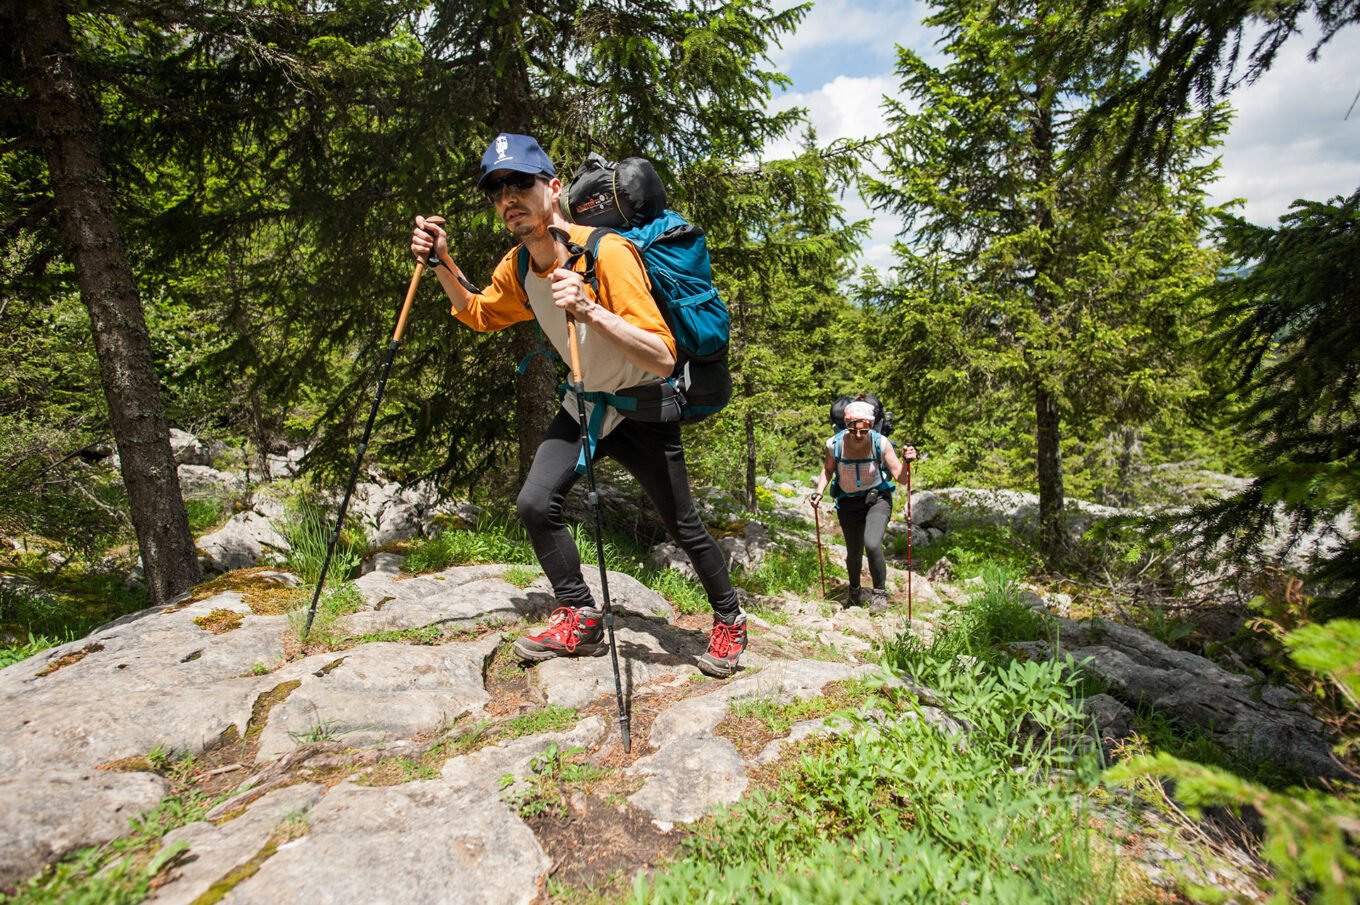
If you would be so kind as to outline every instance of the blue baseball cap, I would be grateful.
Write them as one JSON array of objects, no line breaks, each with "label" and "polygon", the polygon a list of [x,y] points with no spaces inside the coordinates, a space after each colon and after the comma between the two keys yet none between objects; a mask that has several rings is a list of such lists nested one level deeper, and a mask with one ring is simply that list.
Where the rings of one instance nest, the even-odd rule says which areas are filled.
[{"label": "blue baseball cap", "polygon": [[481,163],[481,176],[477,184],[479,189],[483,189],[491,173],[500,170],[507,170],[556,177],[556,172],[552,162],[533,137],[510,133],[500,133],[484,154]]}]

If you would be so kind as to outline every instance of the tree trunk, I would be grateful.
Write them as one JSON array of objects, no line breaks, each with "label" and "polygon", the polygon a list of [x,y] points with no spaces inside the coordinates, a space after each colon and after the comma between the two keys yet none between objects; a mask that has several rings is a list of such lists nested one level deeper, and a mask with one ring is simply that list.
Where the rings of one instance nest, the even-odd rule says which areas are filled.
[{"label": "tree trunk", "polygon": [[82,81],[64,0],[29,0],[18,17],[19,43],[31,107],[44,150],[62,238],[74,263],[81,297],[89,312],[101,376],[152,605],[164,603],[201,580],[201,570],[190,530],[171,449],[144,314],[115,212],[115,203],[98,146],[98,110],[92,93]]},{"label": "tree trunk", "polygon": [[[1063,482],[1060,443],[1060,420],[1058,396],[1044,386],[1044,374],[1034,374],[1036,425],[1036,465],[1039,500],[1039,543],[1041,555],[1049,568],[1056,568],[1065,555],[1067,543],[1063,514]],[[1045,239],[1035,260],[1034,301],[1039,318],[1047,325],[1055,316],[1055,305],[1045,285],[1059,282],[1053,273],[1056,263],[1053,251],[1055,225],[1051,200],[1042,192],[1035,201],[1034,222]],[[1045,80],[1035,89],[1037,105],[1031,139],[1033,148],[1034,178],[1039,185],[1049,186],[1055,178],[1054,155],[1054,124],[1050,86]]]},{"label": "tree trunk", "polygon": [[1060,422],[1057,396],[1040,386],[1035,392],[1037,469],[1039,501],[1039,535],[1040,551],[1046,564],[1051,567],[1057,566],[1068,548],[1063,515],[1064,496],[1060,439]]},{"label": "tree trunk", "polygon": [[[544,355],[533,355],[525,372],[516,382],[516,412],[515,419],[518,442],[518,474],[521,482],[526,478],[536,450],[559,405],[555,390],[556,378],[551,360]],[[539,349],[533,322],[514,325],[511,345],[516,363]]]},{"label": "tree trunk", "polygon": [[745,471],[746,507],[748,511],[755,512],[757,508],[756,485],[756,444],[754,416],[748,411],[744,417],[745,439]]}]

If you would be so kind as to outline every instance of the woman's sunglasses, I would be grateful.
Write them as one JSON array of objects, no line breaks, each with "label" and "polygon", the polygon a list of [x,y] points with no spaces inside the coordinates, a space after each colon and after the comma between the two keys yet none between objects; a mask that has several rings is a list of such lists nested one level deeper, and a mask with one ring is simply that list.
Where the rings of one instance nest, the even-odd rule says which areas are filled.
[{"label": "woman's sunglasses", "polygon": [[857,424],[849,425],[848,429],[852,434],[861,435],[869,433],[871,429],[871,425],[864,423],[859,423]]},{"label": "woman's sunglasses", "polygon": [[486,183],[483,190],[488,200],[493,204],[500,200],[505,189],[510,189],[517,193],[522,193],[531,188],[540,177],[536,174],[528,173],[512,172],[500,177],[496,178]]}]

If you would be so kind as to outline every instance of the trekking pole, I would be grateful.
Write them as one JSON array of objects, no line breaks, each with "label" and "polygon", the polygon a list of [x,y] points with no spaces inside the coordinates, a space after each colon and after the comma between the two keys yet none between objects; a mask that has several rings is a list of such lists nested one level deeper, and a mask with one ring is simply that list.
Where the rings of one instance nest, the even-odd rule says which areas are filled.
[{"label": "trekking pole", "polygon": [[912,517],[911,460],[905,461],[907,493],[906,503],[908,570],[908,629],[912,620],[912,605],[913,601],[912,582],[912,571],[914,564],[912,558],[912,548],[913,532]]},{"label": "trekking pole", "polygon": [[823,559],[823,550],[820,531],[819,504],[820,498],[814,508],[814,519],[816,527],[816,535],[819,560],[819,574],[821,582],[821,591],[822,597],[825,601],[826,595],[826,590]]},{"label": "trekking pole", "polygon": [[593,517],[596,548],[603,602],[603,617],[607,633],[617,701],[618,716],[625,752],[631,753],[630,722],[623,694],[614,628],[614,615],[609,591],[602,533],[602,523],[599,508],[599,500],[593,467],[593,451],[590,447],[588,423],[585,405],[577,329],[574,317],[568,312],[567,325],[573,393],[576,397],[583,455],[585,459],[588,488],[588,501]]},{"label": "trekking pole", "polygon": [[[329,539],[326,553],[313,596],[311,600],[300,641],[304,646],[314,619],[318,603],[341,531],[370,435],[395,355],[402,339],[412,304],[426,265],[437,267],[440,263],[436,250],[432,247],[427,261],[417,261],[392,338],[389,343],[386,361],[380,376],[376,392],[351,471],[347,488],[341,503],[334,530]],[[443,224],[443,217],[426,217],[427,222]]]}]

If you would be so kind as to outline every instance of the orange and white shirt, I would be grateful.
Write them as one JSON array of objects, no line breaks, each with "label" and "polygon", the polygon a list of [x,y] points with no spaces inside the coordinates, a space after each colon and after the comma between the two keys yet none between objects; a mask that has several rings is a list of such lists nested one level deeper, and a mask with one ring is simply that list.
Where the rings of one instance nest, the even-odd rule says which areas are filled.
[{"label": "orange and white shirt", "polygon": [[[515,323],[537,318],[540,328],[564,361],[570,361],[566,314],[553,301],[550,273],[537,273],[532,261],[521,288],[517,262],[520,246],[516,246],[505,254],[494,270],[491,285],[472,297],[463,312],[453,311],[454,316],[473,329],[484,332],[502,329]],[[651,294],[645,270],[635,247],[620,235],[606,234],[598,245],[596,273],[599,284],[597,302],[635,326],[659,336],[674,355],[676,350],[674,338]],[[577,323],[583,384],[588,392],[614,393],[622,389],[661,382],[662,378],[631,363],[605,335],[593,336],[588,324]],[[567,228],[571,242],[585,246],[592,228],[573,224]],[[610,407],[606,412],[599,436],[606,436],[624,417]],[[577,416],[577,404],[570,390],[561,403],[574,420]],[[576,270],[584,270],[584,260],[577,261]],[[587,402],[588,416],[594,403]]]}]

